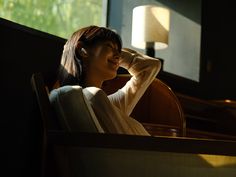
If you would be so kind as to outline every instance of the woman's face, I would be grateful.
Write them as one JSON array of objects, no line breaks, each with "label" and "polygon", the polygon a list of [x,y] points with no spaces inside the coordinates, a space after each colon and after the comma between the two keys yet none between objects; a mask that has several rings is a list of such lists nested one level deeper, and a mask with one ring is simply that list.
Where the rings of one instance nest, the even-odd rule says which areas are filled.
[{"label": "woman's face", "polygon": [[118,49],[118,46],[113,42],[109,41],[105,41],[97,44],[88,50],[88,59],[87,68],[90,73],[88,74],[96,78],[103,80],[103,81],[111,79],[115,77],[117,73],[117,71],[119,67],[120,53]]}]

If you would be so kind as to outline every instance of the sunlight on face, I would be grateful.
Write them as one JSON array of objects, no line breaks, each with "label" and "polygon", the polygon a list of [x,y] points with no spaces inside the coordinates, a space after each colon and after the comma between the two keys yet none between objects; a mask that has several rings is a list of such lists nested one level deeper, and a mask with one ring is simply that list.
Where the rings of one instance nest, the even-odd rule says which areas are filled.
[{"label": "sunlight on face", "polygon": [[105,80],[111,79],[115,77],[117,73],[117,71],[119,67],[120,53],[116,44],[110,41],[106,41],[98,44],[92,49],[91,54],[89,58],[89,64],[90,70],[96,71],[96,74],[99,75]]}]

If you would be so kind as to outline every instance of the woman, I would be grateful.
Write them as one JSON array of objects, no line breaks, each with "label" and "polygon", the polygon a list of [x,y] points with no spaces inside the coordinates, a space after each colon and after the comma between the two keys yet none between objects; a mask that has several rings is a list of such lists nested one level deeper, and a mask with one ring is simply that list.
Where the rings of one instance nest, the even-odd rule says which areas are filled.
[{"label": "woman", "polygon": [[[83,87],[84,93],[88,100],[89,100],[96,115],[105,132],[114,133],[119,133],[141,135],[150,135],[139,122],[129,116],[137,103],[147,88],[154,79],[161,68],[161,64],[159,60],[147,56],[130,49],[122,49],[122,41],[119,35],[113,31],[107,28],[95,26],[88,26],[73,33],[66,43],[64,49],[61,60],[61,66],[58,77],[60,86],[69,85],[79,85]],[[101,89],[104,81],[112,79],[117,76],[117,71],[119,67],[125,68],[132,76],[125,86],[114,93],[107,96]]]}]

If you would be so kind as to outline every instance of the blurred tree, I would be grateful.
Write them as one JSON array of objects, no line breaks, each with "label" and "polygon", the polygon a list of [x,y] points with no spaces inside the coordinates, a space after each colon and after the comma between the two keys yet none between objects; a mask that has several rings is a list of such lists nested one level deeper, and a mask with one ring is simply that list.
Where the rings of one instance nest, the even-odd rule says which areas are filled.
[{"label": "blurred tree", "polygon": [[90,25],[102,25],[103,4],[103,0],[46,0],[0,0],[0,17],[13,21],[20,24],[40,30],[58,36],[65,38],[68,38],[71,33],[79,28]]}]

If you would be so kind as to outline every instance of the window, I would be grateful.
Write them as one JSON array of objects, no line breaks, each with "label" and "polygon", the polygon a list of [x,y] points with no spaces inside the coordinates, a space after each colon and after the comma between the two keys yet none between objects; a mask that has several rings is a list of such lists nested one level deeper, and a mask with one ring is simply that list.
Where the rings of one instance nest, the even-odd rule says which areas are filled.
[{"label": "window", "polygon": [[[155,0],[155,4],[153,0],[153,5],[164,7],[170,9],[170,20],[169,43],[168,48],[163,50],[159,50],[155,52],[155,57],[160,58],[164,60],[163,71],[176,75],[188,80],[195,82],[200,82],[200,74],[201,70],[200,66],[201,44],[201,32],[202,4],[201,6],[202,0],[181,1],[171,0],[167,1],[159,0]],[[134,48],[131,44],[132,22],[132,16],[133,8],[141,5],[145,5],[139,1],[125,1],[127,2],[115,0],[109,0],[109,27],[115,28],[120,33],[123,40],[124,46],[132,48],[141,52],[145,53],[145,51],[140,49]]]},{"label": "window", "polygon": [[0,17],[4,18],[23,25],[30,27],[64,38],[68,38],[71,34],[73,32],[79,28],[90,25],[106,26],[106,14],[107,0],[51,0],[47,1],[35,0],[1,0],[0,5]]}]

